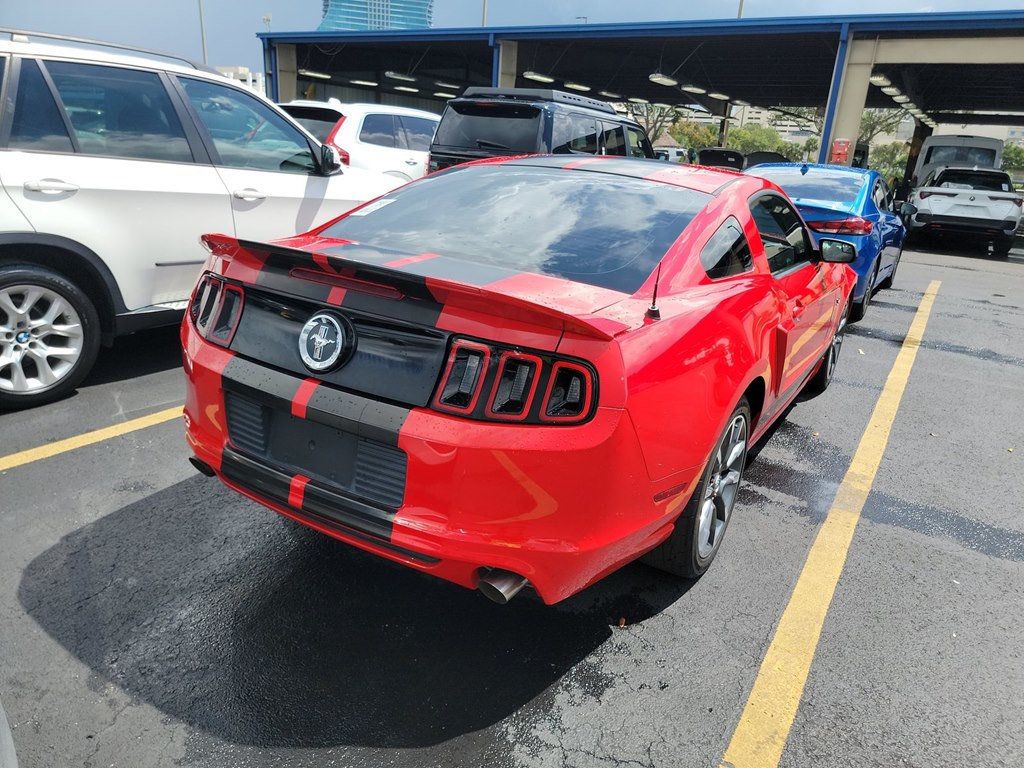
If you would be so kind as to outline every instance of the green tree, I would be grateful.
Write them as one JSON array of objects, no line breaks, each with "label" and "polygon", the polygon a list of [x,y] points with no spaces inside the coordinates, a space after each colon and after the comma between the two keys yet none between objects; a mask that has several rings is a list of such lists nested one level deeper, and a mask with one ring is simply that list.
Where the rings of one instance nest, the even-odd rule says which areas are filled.
[{"label": "green tree", "polygon": [[869,154],[869,166],[881,173],[886,180],[891,182],[894,177],[903,177],[908,157],[908,145],[904,142],[893,142],[887,144],[879,145],[872,148]]},{"label": "green tree", "polygon": [[716,146],[718,138],[717,128],[708,124],[685,120],[679,120],[670,127],[669,132],[683,147],[694,149],[701,149]]},{"label": "green tree", "polygon": [[1024,170],[1024,145],[1007,143],[1004,147],[1003,154],[1003,169],[1007,171],[1016,170]]},{"label": "green tree", "polygon": [[676,113],[674,108],[659,107],[652,104],[637,104],[629,103],[628,108],[631,115],[646,131],[652,143],[658,140],[665,131],[669,129],[675,120]]},{"label": "green tree", "polygon": [[860,123],[860,132],[857,140],[870,144],[879,135],[893,133],[902,121],[905,115],[903,109],[866,109],[862,115]]}]

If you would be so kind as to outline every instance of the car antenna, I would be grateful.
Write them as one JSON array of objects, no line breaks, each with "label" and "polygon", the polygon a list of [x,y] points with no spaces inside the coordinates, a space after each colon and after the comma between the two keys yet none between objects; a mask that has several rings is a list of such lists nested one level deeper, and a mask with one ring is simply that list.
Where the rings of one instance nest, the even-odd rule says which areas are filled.
[{"label": "car antenna", "polygon": [[646,311],[646,317],[653,319],[660,319],[660,311],[657,305],[658,288],[662,263],[659,262],[654,285],[651,306]]}]

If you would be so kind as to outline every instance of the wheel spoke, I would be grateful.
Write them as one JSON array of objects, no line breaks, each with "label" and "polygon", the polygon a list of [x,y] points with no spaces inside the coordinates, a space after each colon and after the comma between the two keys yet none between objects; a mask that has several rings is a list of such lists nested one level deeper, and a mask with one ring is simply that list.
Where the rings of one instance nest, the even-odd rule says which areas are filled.
[{"label": "wheel spoke", "polygon": [[34,286],[30,286],[24,291],[22,303],[20,310],[20,314],[27,316],[39,300],[44,294],[43,290]]},{"label": "wheel spoke", "polygon": [[[741,439],[734,444],[730,452],[726,466],[729,470],[732,470],[736,463],[742,458],[746,445],[744,440]],[[730,471],[728,474],[732,474],[732,471]]]},{"label": "wheel spoke", "polygon": [[0,308],[8,317],[8,323],[13,326],[17,318],[22,314],[13,301],[8,291],[0,291]]},{"label": "wheel spoke", "polygon": [[36,378],[42,386],[48,386],[58,380],[59,376],[53,369],[50,364],[48,357],[40,350],[30,348],[26,353],[34,361],[37,371]]},{"label": "wheel spoke", "polygon": [[25,391],[28,387],[28,381],[26,377],[20,360],[12,360],[11,365],[9,366],[11,374],[10,378],[13,389],[18,392]]},{"label": "wheel spoke", "polygon": [[54,335],[61,336],[70,339],[77,340],[82,338],[83,334],[81,325],[77,323],[67,323],[69,324],[56,325],[50,326],[46,333],[41,332],[39,336]]},{"label": "wheel spoke", "polygon": [[707,499],[701,507],[698,529],[698,552],[703,558],[709,550],[713,523],[716,517],[716,509],[714,499]]}]

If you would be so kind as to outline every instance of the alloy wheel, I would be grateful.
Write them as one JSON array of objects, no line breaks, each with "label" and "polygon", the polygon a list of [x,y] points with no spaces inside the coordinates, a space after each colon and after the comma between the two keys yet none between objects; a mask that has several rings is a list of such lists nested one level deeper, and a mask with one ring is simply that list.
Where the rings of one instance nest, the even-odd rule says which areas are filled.
[{"label": "alloy wheel", "polygon": [[846,310],[840,319],[839,324],[833,336],[825,362],[826,368],[826,384],[831,382],[842,346],[848,314],[848,310]]},{"label": "alloy wheel", "polygon": [[723,536],[735,503],[744,467],[747,448],[747,417],[741,413],[735,416],[727,429],[719,449],[712,458],[712,470],[705,487],[699,513],[697,537],[698,556],[704,561],[713,555]]},{"label": "alloy wheel", "polygon": [[83,352],[84,334],[81,320],[78,313],[68,300],[55,291],[38,285],[23,284],[0,288],[0,391],[16,394],[30,394],[50,388],[70,373]]}]

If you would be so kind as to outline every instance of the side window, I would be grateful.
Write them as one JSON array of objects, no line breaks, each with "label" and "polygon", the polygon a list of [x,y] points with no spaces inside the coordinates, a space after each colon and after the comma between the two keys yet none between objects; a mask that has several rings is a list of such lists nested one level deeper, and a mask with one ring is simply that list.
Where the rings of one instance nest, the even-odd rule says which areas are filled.
[{"label": "side window", "polygon": [[626,156],[626,147],[623,126],[612,123],[602,123],[602,142],[603,154],[609,155],[622,156]]},{"label": "side window", "polygon": [[636,158],[645,158],[653,155],[653,151],[647,138],[641,131],[633,127],[627,126],[626,133],[628,138],[629,156]]},{"label": "side window", "polygon": [[888,210],[888,190],[884,182],[878,181],[875,185],[872,194],[873,200],[879,210],[884,211]]},{"label": "side window", "polygon": [[392,148],[398,147],[398,142],[395,133],[395,119],[393,115],[387,114],[366,114],[358,137],[361,142],[383,147]]},{"label": "side window", "polygon": [[408,149],[415,151],[428,152],[432,141],[437,122],[426,118],[402,115],[397,118],[404,132]]},{"label": "side window", "polygon": [[739,222],[733,217],[729,217],[712,236],[705,245],[700,254],[701,261],[710,279],[718,279],[752,270],[752,258],[750,248]]},{"label": "side window", "polygon": [[766,257],[772,272],[777,273],[810,260],[811,247],[804,229],[798,216],[790,204],[781,198],[774,195],[763,195],[755,200],[750,206],[753,217],[764,244]]},{"label": "side window", "polygon": [[183,77],[178,77],[179,81],[199,119],[208,132],[218,155],[220,164],[224,166],[257,170],[310,173],[317,169],[313,154],[304,136],[279,114],[258,99],[234,88],[207,81]]},{"label": "side window", "polygon": [[193,156],[179,120],[160,77],[155,73],[111,67],[53,61],[46,65],[72,125],[81,152],[88,154],[167,161],[192,162]]},{"label": "side window", "polygon": [[36,61],[29,59],[22,59],[12,126],[9,144],[9,148],[54,152],[73,152],[74,148],[59,109]]},{"label": "side window", "polygon": [[555,128],[555,135],[552,142],[552,154],[567,154],[576,153],[597,154],[598,134],[596,120],[583,115],[558,113],[556,117]]}]

